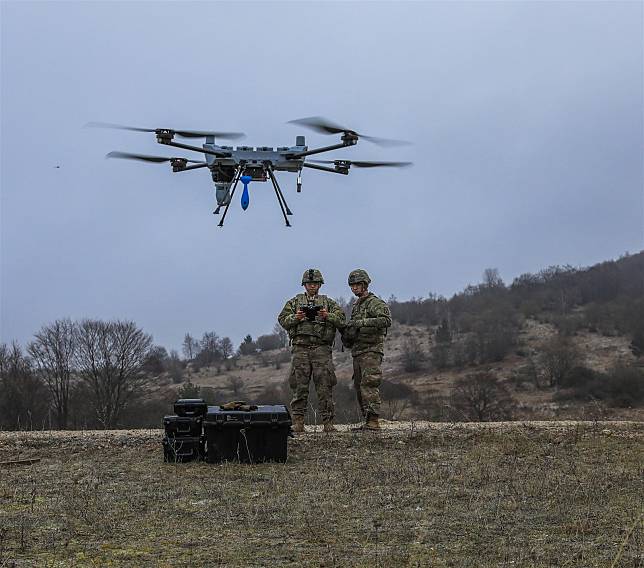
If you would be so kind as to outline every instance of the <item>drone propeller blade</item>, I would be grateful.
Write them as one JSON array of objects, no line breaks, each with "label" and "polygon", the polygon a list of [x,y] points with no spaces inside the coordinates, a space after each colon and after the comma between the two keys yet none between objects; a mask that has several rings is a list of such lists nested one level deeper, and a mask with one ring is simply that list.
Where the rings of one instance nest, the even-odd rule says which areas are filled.
[{"label": "drone propeller blade", "polygon": [[413,164],[410,162],[379,161],[363,161],[341,160],[309,160],[315,163],[333,164],[339,166],[346,165],[350,167],[366,168],[379,167],[406,167]]},{"label": "drone propeller blade", "polygon": [[[173,157],[166,157],[146,155],[136,154],[124,152],[116,151],[112,151],[106,155],[106,158],[115,158],[135,160],[157,163],[170,162],[177,159]],[[186,162],[193,163],[205,163],[195,160],[185,159]]]},{"label": "drone propeller blade", "polygon": [[351,165],[354,167],[364,168],[377,167],[406,167],[412,165],[412,162],[406,162],[384,161],[351,161]]},{"label": "drone propeller blade", "polygon": [[128,130],[132,131],[145,132],[155,132],[155,129],[149,129],[122,125],[110,123],[98,122],[89,122],[84,126],[95,128],[106,128]]},{"label": "drone propeller blade", "polygon": [[388,139],[364,135],[359,133],[352,129],[346,128],[326,118],[318,116],[313,116],[289,121],[290,124],[294,124],[308,128],[322,134],[333,134],[350,133],[358,136],[377,145],[385,147],[391,147],[396,146],[409,145],[410,143],[405,141]]},{"label": "drone propeller blade", "polygon": [[382,147],[388,147],[407,146],[412,144],[407,141],[402,140],[390,139],[376,137],[359,134],[360,138],[364,139],[372,143]]},{"label": "drone propeller blade", "polygon": [[150,132],[154,133],[158,130],[168,130],[179,136],[186,138],[203,138],[209,136],[213,136],[217,138],[233,140],[243,138],[246,134],[239,132],[226,132],[204,131],[181,130],[167,129],[154,129],[134,127],[110,123],[96,122],[90,122],[86,124],[87,127],[102,128],[108,128],[126,130],[141,132]]},{"label": "drone propeller blade", "polygon": [[353,131],[343,127],[323,117],[318,116],[309,117],[288,121],[289,124],[294,124],[306,127],[317,132],[324,134],[337,134],[347,132],[356,133]]}]

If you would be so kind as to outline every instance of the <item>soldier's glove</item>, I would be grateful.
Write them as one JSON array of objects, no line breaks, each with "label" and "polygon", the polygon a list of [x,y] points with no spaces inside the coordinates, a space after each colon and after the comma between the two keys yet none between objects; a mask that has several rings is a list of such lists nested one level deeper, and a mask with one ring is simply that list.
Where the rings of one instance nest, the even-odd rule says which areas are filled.
[{"label": "soldier's glove", "polygon": [[341,340],[344,347],[349,349],[353,347],[358,336],[359,329],[352,325],[348,325],[343,329],[341,331]]}]

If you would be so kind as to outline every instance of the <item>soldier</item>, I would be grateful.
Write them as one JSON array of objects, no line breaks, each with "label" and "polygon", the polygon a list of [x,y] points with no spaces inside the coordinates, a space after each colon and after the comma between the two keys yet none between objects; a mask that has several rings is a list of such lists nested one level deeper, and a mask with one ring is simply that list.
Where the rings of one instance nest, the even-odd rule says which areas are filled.
[{"label": "soldier", "polygon": [[302,282],[306,292],[287,301],[278,318],[278,322],[288,333],[292,347],[292,361],[289,382],[293,396],[291,403],[291,409],[293,416],[293,432],[304,432],[304,416],[306,411],[311,376],[316,389],[325,432],[332,432],[336,430],[333,424],[334,408],[332,389],[337,382],[332,357],[332,347],[337,330],[345,325],[345,314],[336,302],[324,295],[318,294],[320,287],[324,282],[321,272],[316,269],[308,269],[303,273]]},{"label": "soldier", "polygon": [[343,345],[351,348],[353,359],[353,376],[354,386],[365,423],[360,429],[379,430],[380,395],[378,390],[382,380],[381,364],[384,354],[384,339],[388,328],[392,323],[390,311],[386,303],[367,289],[371,281],[366,271],[361,269],[356,269],[349,274],[348,283],[357,299],[352,309],[351,318],[343,331]]}]

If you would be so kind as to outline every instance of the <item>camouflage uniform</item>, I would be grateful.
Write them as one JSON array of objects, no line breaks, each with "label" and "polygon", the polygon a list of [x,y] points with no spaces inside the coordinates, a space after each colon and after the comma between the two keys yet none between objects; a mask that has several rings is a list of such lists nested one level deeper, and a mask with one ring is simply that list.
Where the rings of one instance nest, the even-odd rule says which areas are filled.
[{"label": "camouflage uniform", "polygon": [[[303,417],[306,411],[311,376],[315,386],[323,422],[330,423],[334,420],[334,405],[332,395],[332,389],[337,382],[332,357],[332,347],[336,333],[336,329],[344,326],[345,316],[342,310],[334,300],[319,294],[311,298],[306,294],[299,294],[287,301],[278,318],[279,324],[288,332],[292,349],[292,359],[289,383],[293,396],[291,403],[291,410],[294,417]],[[299,307],[308,303],[325,307],[329,313],[326,321],[317,316],[314,321],[298,320],[295,315]]]},{"label": "camouflage uniform", "polygon": [[[350,320],[347,325],[356,329],[356,337],[352,343],[351,350],[353,358],[353,380],[358,400],[363,415],[367,420],[370,416],[377,417],[380,411],[380,398],[379,389],[382,379],[381,365],[384,354],[384,340],[387,329],[392,324],[392,320],[389,308],[385,302],[370,291],[366,296],[358,299],[353,306]],[[365,275],[365,284],[369,284],[368,275],[363,271],[355,271]]]}]

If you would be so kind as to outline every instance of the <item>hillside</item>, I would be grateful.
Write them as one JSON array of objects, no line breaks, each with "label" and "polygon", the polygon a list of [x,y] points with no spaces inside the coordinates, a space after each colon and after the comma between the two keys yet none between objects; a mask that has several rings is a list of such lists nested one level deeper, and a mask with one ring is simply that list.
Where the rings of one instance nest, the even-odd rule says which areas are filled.
[{"label": "hillside", "polygon": [[[394,323],[387,336],[383,386],[384,414],[389,418],[425,418],[435,420],[489,419],[624,418],[643,419],[644,411],[644,251],[586,268],[555,266],[517,277],[509,286],[503,283],[496,269],[486,269],[482,284],[470,286],[448,299],[434,295],[403,301],[389,297]],[[202,394],[212,400],[241,397],[259,401],[287,400],[288,351],[259,349],[259,353],[243,356],[192,372],[189,364],[185,378],[204,390]],[[335,390],[340,420],[357,419],[351,384],[351,355],[336,349],[334,355],[339,383]],[[466,404],[454,398],[473,377],[492,385],[491,397],[504,400],[503,407],[487,414],[469,411]],[[308,419],[315,421],[314,407]]]},{"label": "hillside", "polygon": [[[507,385],[515,401],[513,417],[517,419],[563,419],[595,418],[644,419],[644,408],[614,408],[598,401],[591,404],[556,400],[559,390],[527,383],[516,383],[515,377],[533,360],[538,359],[543,342],[558,335],[554,325],[527,318],[519,331],[519,342],[514,351],[502,361],[441,370],[432,369],[431,363],[426,360],[417,372],[405,372],[404,367],[405,341],[416,340],[427,357],[434,344],[434,330],[420,325],[394,324],[386,339],[386,355],[383,365],[384,381],[392,385],[403,385],[403,388],[383,388],[384,413],[387,418],[415,418],[452,419],[448,414],[435,416],[429,414],[432,401],[448,395],[456,382],[477,372],[489,371]],[[206,387],[204,394],[213,401],[243,398],[254,401],[288,400],[289,395],[286,383],[289,367],[288,363],[280,363],[276,369],[275,361],[288,360],[288,349],[268,351],[259,355],[241,357],[233,368],[205,368],[196,373],[186,374],[186,379],[200,387]],[[620,363],[631,365],[639,364],[629,347],[630,339],[625,336],[607,336],[581,329],[571,340],[582,356],[577,364],[603,373]],[[355,420],[357,416],[351,404],[353,395],[351,383],[352,365],[350,352],[334,351],[334,358],[339,384],[336,390],[341,420]],[[161,391],[168,389],[175,392],[181,387],[167,382]],[[412,394],[404,401],[394,398],[410,394],[405,387],[411,390]]]},{"label": "hillside", "polygon": [[291,440],[288,463],[255,465],[163,464],[159,430],[0,433],[0,462],[20,458],[40,458],[31,465],[0,466],[0,566],[130,567],[211,566],[423,566],[476,568],[514,566],[586,568],[592,566],[638,567],[642,562],[641,467],[644,451],[643,424],[620,422],[576,422],[468,424],[392,423],[380,434],[345,432],[330,435],[310,432]]},{"label": "hillside", "polygon": [[[386,339],[382,415],[388,419],[426,419],[431,421],[569,419],[644,419],[644,251],[586,268],[555,266],[515,278],[511,284],[504,283],[496,269],[485,269],[483,281],[447,298],[434,295],[406,300],[387,298],[394,322]],[[62,319],[44,327],[24,350],[18,345],[0,345],[0,428],[9,429],[128,427],[156,427],[178,397],[201,396],[212,403],[240,399],[261,403],[289,402],[287,379],[290,358],[285,331],[278,327],[254,339],[248,334],[237,348],[229,338],[208,330],[198,339],[185,334],[183,356],[152,343],[152,337],[131,321],[113,322],[98,320],[73,321]],[[338,422],[357,421],[358,411],[351,381],[352,365],[350,354],[339,349],[339,343],[333,353],[339,382],[334,392]],[[130,337],[137,337],[137,350],[116,349]],[[314,394],[308,414],[309,424],[317,421]],[[351,302],[338,299],[345,312],[351,311]],[[119,375],[119,369],[128,369],[127,375]]]}]

